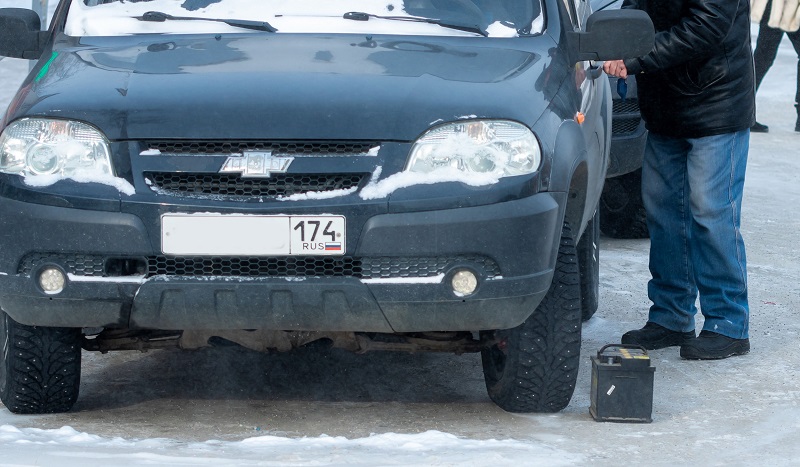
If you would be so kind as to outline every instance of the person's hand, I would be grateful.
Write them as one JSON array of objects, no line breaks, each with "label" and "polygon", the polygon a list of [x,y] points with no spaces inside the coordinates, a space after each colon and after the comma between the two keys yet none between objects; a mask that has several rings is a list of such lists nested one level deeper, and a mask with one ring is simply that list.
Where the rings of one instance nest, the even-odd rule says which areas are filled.
[{"label": "person's hand", "polygon": [[627,69],[624,64],[623,60],[612,60],[610,61],[604,61],[603,68],[604,72],[612,76],[615,76],[624,79],[627,77]]}]

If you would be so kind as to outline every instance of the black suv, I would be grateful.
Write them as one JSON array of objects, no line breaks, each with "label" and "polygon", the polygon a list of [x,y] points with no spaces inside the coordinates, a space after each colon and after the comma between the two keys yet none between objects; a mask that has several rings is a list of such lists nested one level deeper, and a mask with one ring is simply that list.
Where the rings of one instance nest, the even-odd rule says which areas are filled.
[{"label": "black suv", "polygon": [[175,1],[61,0],[48,31],[40,31],[37,14],[23,9],[0,9],[0,55],[38,60],[0,123],[0,340],[0,399],[15,414],[68,411],[78,396],[81,352],[177,347],[189,350],[225,342],[265,351],[282,351],[319,341],[350,350],[482,352],[488,394],[508,411],[557,411],[569,404],[579,365],[581,321],[597,309],[597,208],[609,160],[611,101],[610,85],[595,60],[641,55],[652,46],[653,26],[642,12],[616,11],[595,13],[583,0],[469,0],[341,1],[291,7],[262,0],[201,0]]},{"label": "black suv", "polygon": [[[630,76],[622,83],[615,77],[609,77],[613,99],[610,165],[600,202],[600,228],[603,233],[614,238],[644,239],[649,236],[646,221],[646,215],[641,194],[641,168],[647,132],[639,110],[637,89],[635,77]],[[595,11],[620,9],[623,0],[592,0],[591,5]]]}]

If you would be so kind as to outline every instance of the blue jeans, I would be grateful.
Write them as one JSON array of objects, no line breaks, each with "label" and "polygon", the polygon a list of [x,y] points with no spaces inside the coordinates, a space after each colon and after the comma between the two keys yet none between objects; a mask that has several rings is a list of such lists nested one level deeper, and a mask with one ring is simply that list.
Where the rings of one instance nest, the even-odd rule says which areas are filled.
[{"label": "blue jeans", "polygon": [[684,332],[695,330],[696,301],[699,293],[700,310],[705,318],[703,329],[738,339],[748,338],[749,326],[745,248],[740,231],[741,206],[750,134],[748,130],[701,138],[675,138],[649,133],[642,168],[642,191],[651,241],[650,256],[650,270],[652,277],[648,285],[648,296],[653,303],[649,312],[649,320],[669,329]]}]

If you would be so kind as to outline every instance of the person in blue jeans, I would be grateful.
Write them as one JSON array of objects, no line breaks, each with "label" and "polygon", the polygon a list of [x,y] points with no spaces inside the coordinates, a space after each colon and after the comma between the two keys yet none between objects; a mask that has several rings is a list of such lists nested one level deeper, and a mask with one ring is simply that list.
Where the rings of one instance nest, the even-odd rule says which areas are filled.
[{"label": "person in blue jeans", "polygon": [[[651,243],[649,268],[652,276],[648,284],[648,294],[652,304],[645,327],[624,333],[621,343],[638,345],[651,350],[680,345],[680,356],[686,359],[719,359],[749,353],[749,314],[745,246],[740,230],[741,207],[751,125],[755,122],[755,103],[753,59],[750,45],[749,0],[674,0],[670,1],[626,0],[622,8],[636,8],[647,12],[654,23],[656,34],[654,47],[647,55],[635,59],[606,61],[603,66],[606,73],[622,78],[636,74],[641,112],[649,132],[642,169],[642,191]],[[695,336],[697,297],[704,320],[701,332]]]}]

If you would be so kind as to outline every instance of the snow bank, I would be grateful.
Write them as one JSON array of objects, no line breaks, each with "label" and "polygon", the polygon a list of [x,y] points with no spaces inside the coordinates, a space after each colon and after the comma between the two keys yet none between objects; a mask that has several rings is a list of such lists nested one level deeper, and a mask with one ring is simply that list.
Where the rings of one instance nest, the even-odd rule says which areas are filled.
[{"label": "snow bank", "polygon": [[272,436],[253,437],[234,442],[212,440],[200,443],[186,443],[162,438],[135,440],[108,438],[81,432],[67,426],[57,429],[16,428],[10,425],[1,425],[0,430],[0,450],[3,464],[34,465],[85,466],[88,458],[98,465],[112,463],[117,467],[132,465],[258,465],[266,466],[309,465],[343,466],[412,465],[536,465],[559,466],[580,464],[586,461],[583,456],[567,453],[543,444],[513,440],[472,440],[437,431],[428,431],[417,434],[403,434],[389,433],[354,439],[327,436],[295,438]]}]

